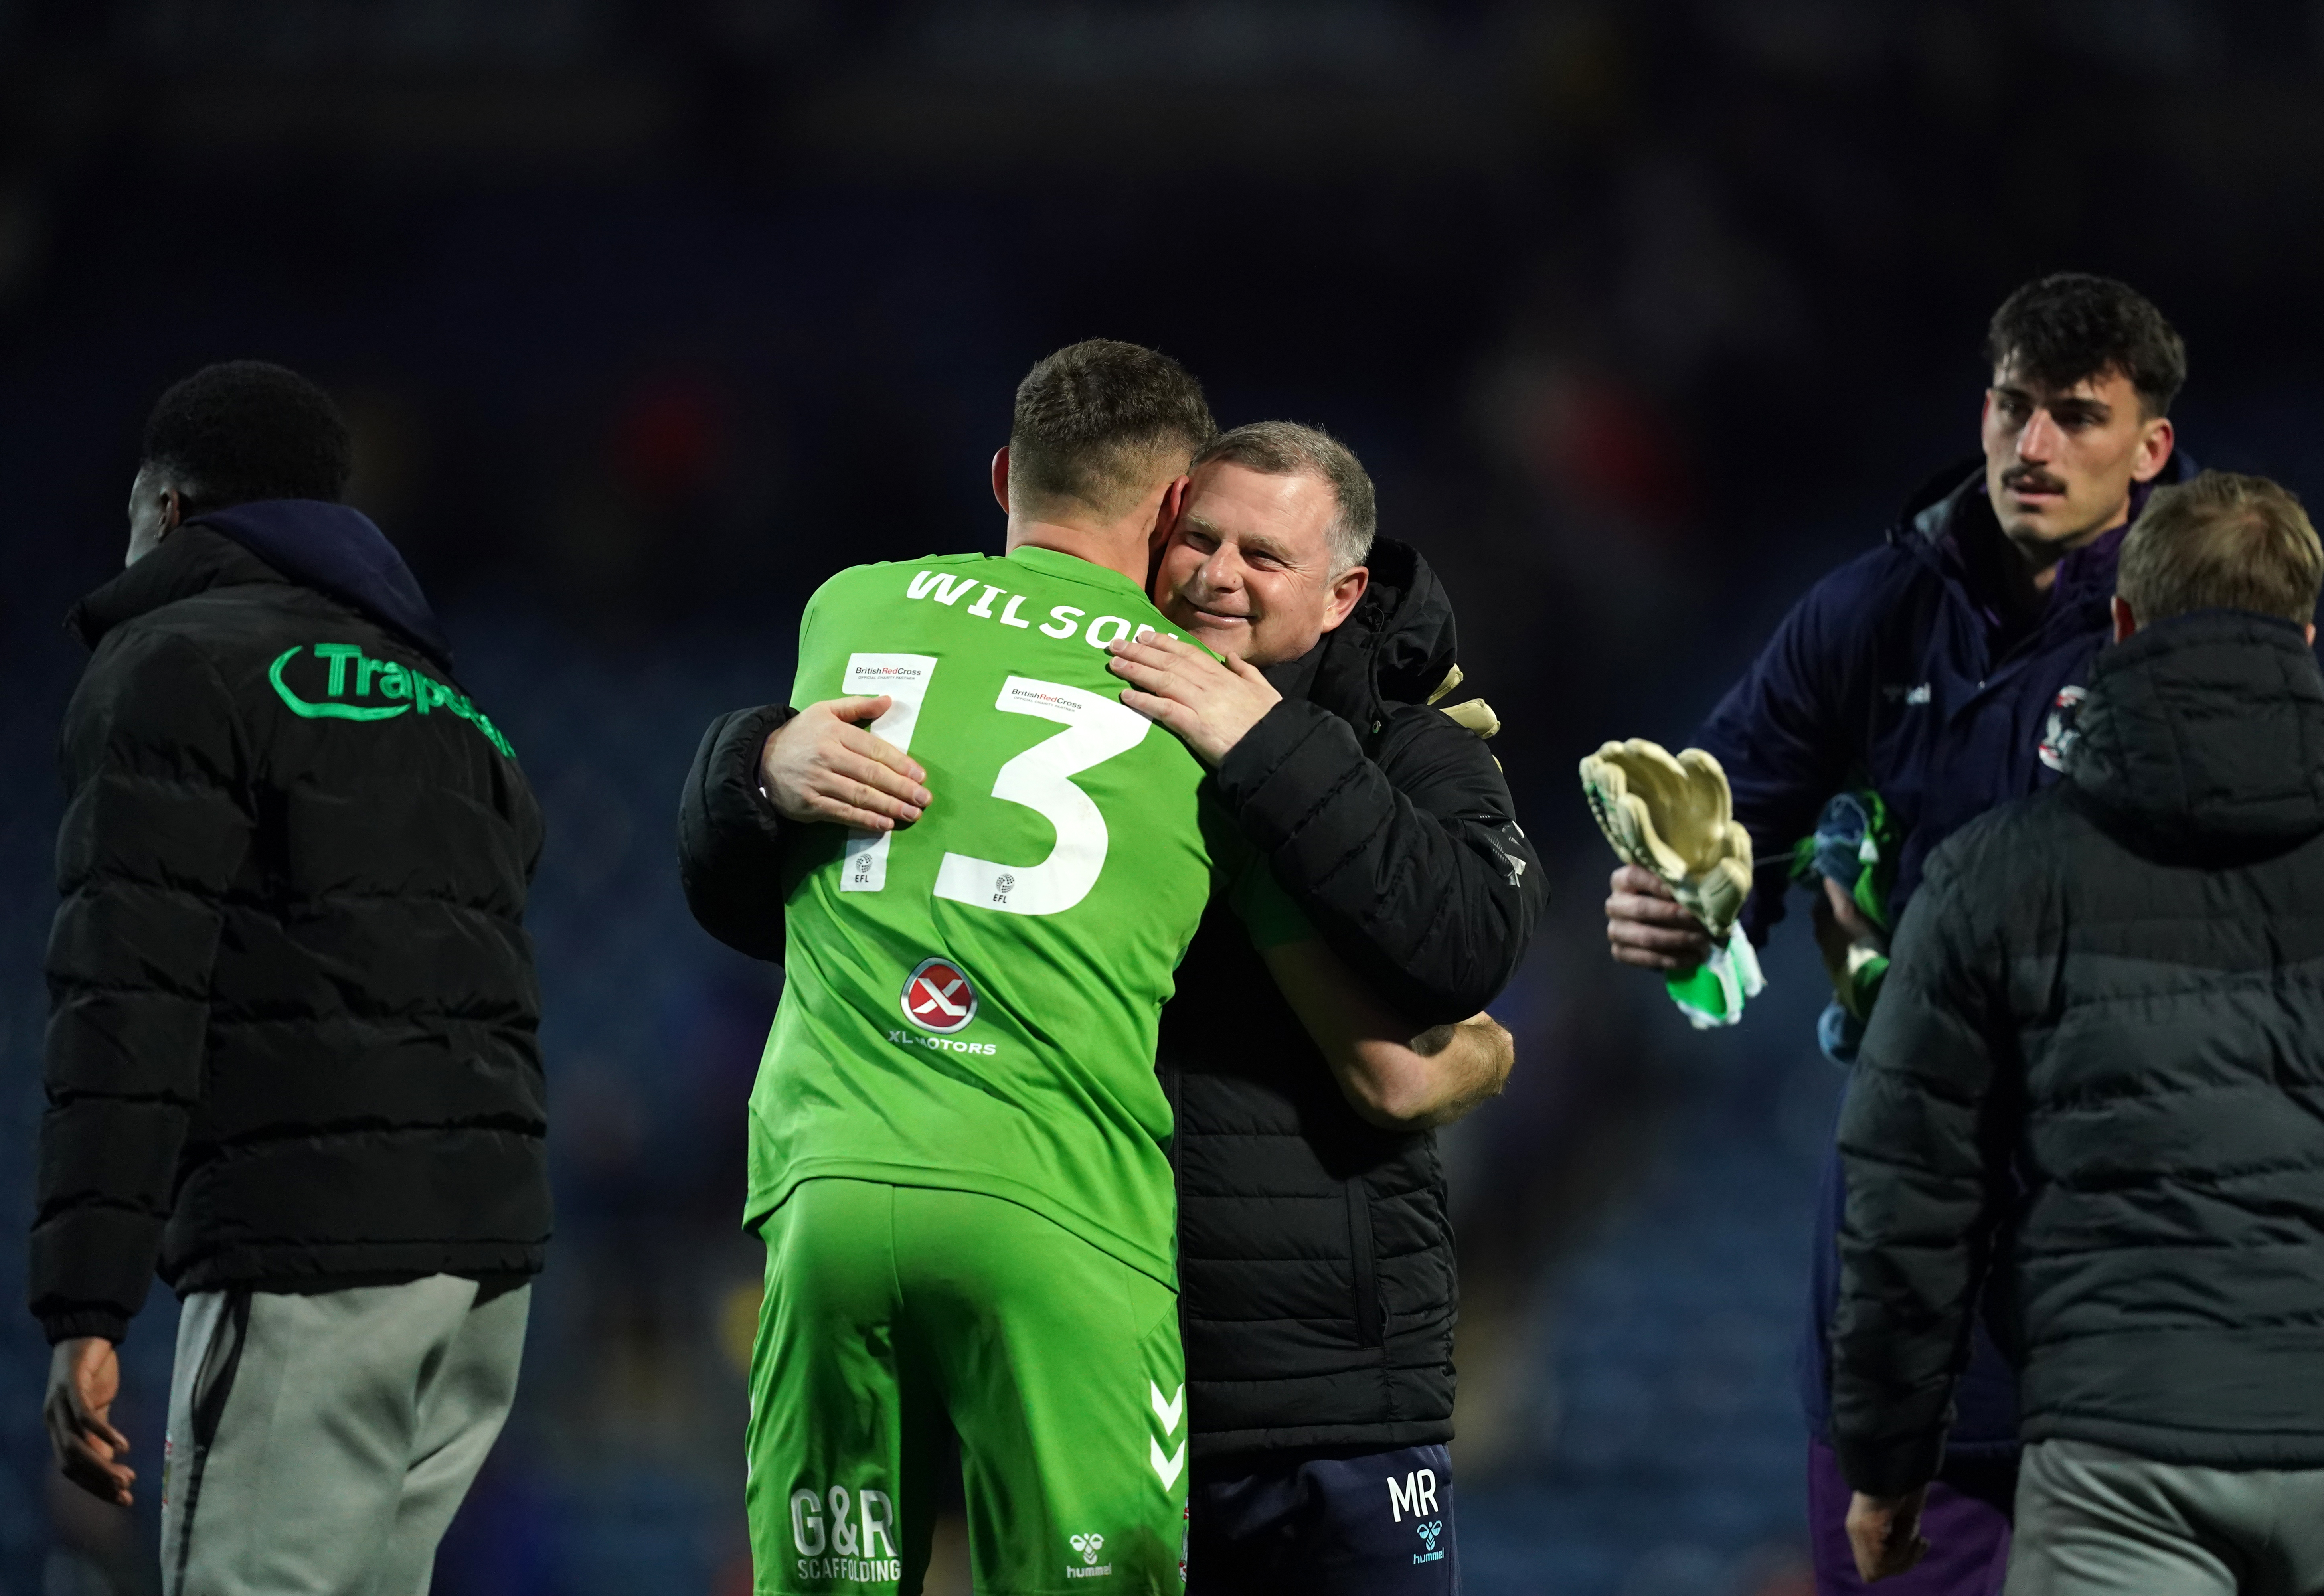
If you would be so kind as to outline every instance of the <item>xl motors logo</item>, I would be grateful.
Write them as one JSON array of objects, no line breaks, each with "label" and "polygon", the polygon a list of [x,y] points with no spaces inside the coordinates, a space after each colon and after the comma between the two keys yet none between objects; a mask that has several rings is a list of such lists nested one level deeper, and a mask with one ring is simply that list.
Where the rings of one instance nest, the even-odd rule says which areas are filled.
[{"label": "xl motors logo", "polygon": [[952,1035],[965,1029],[973,1021],[978,1005],[977,992],[967,976],[954,964],[939,956],[923,960],[906,979],[901,992],[901,1007],[906,1019],[916,1027],[936,1035]]}]

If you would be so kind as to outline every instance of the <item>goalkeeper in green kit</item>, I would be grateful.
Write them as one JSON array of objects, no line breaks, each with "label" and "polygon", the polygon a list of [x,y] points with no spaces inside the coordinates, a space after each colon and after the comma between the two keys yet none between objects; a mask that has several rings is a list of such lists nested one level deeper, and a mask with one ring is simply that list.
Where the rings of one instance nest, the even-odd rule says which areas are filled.
[{"label": "goalkeeper in green kit", "polygon": [[1093,340],[1054,354],[1025,379],[993,484],[1009,515],[1007,556],[945,556],[840,572],[807,604],[792,703],[880,699],[870,730],[920,766],[947,797],[902,828],[789,827],[785,845],[786,988],[751,1102],[749,1223],[768,1246],[767,1287],[752,1360],[746,1496],[758,1592],[918,1591],[950,1427],[961,1439],[975,1589],[982,1592],[1176,1591],[1183,1583],[1185,1425],[1176,1287],[1170,1110],[1153,1069],[1157,1016],[1209,898],[1226,892],[1342,1084],[1409,1068],[1406,1029],[1340,970],[1204,787],[1204,768],[1176,738],[1120,703],[1107,644],[1170,625],[1143,593],[1151,542],[1174,516],[1188,459],[1213,429],[1198,386],[1175,362],[1137,346]]}]

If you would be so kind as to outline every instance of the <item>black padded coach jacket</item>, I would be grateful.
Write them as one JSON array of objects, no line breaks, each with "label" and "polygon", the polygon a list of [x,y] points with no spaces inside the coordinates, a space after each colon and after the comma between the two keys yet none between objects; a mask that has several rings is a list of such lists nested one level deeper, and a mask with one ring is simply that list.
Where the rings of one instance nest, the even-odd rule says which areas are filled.
[{"label": "black padded coach jacket", "polygon": [[46,961],[51,1000],[28,1295],[50,1337],[123,1336],[156,1269],[180,1294],[234,1286],[331,1287],[450,1273],[503,1276],[538,1270],[550,1228],[536,983],[521,916],[543,833],[540,813],[504,737],[457,687],[434,618],[397,553],[365,517],[339,504],[268,500],[189,522],[76,608],[70,623],[95,652],[67,710],[60,755],[68,801],[57,845],[60,898]]},{"label": "black padded coach jacket", "polygon": [[[1310,1449],[1381,1451],[1452,1438],[1457,1274],[1448,1196],[1434,1133],[1384,1131],[1355,1114],[1231,912],[1213,910],[1197,931],[1162,1019],[1157,1062],[1176,1108],[1182,1303],[1194,1452],[1198,1460]],[[1351,617],[1304,660],[1268,673],[1286,697],[1229,752],[1216,774],[1221,792],[1327,942],[1410,1019],[1436,1023],[1468,1018],[1496,996],[1521,958],[1547,893],[1499,768],[1475,733],[1425,702],[1453,667],[1456,632],[1448,596],[1417,553],[1384,539],[1374,546],[1371,586]]]},{"label": "black padded coach jacket", "polygon": [[[1195,1457],[1307,1447],[1379,1449],[1442,1441],[1452,1434],[1455,1268],[1444,1185],[1433,1133],[1397,1134],[1370,1127],[1348,1105],[1231,910],[1214,905],[1190,947],[1162,1018],[1157,1066],[1176,1112],[1181,1298]],[[1417,552],[1385,538],[1373,547],[1370,588],[1349,620],[1305,658],[1267,672],[1285,699],[1232,750],[1216,776],[1220,791],[1326,941],[1420,1029],[1472,1016],[1499,992],[1520,960],[1547,891],[1499,769],[1477,734],[1424,702],[1452,672],[1456,636],[1449,599]],[[688,902],[706,930],[746,955],[779,962],[783,955],[778,816],[758,790],[758,750],[791,711],[770,706],[724,715],[706,733],[680,801],[678,855]]]},{"label": "black padded coach jacket", "polygon": [[1997,1340],[2020,1366],[2022,1438],[2089,1441],[2167,1462],[2244,1470],[2324,1467],[2324,679],[2300,631],[2285,621],[2213,610],[2163,622],[2099,654],[2059,785],[1975,821],[1937,849],[1901,932],[1839,1130],[1846,1187],[1840,1302],[1833,1326],[1833,1438],[1850,1484],[1872,1494],[1901,1494],[1935,1472],[1979,1278],[1990,1273]]}]

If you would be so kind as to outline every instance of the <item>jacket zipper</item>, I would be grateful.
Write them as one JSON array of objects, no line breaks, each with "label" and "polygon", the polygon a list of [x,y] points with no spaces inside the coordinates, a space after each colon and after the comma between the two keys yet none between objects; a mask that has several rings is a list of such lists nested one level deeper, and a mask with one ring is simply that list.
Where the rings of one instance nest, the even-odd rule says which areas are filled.
[{"label": "jacket zipper", "polygon": [[1351,1177],[1344,1184],[1347,1199],[1356,1319],[1360,1346],[1379,1347],[1384,1343],[1384,1315],[1379,1297],[1370,1196],[1361,1177]]}]

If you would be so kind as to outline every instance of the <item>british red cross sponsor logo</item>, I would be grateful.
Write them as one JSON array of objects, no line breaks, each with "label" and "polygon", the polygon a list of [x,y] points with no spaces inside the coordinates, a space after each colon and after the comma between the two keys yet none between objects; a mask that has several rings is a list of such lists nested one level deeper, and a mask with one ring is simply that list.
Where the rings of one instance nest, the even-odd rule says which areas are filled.
[{"label": "british red cross sponsor logo", "polygon": [[905,1018],[918,1028],[937,1034],[952,1034],[965,1029],[974,1018],[979,999],[967,976],[953,962],[933,956],[921,962],[906,979],[900,999]]}]

